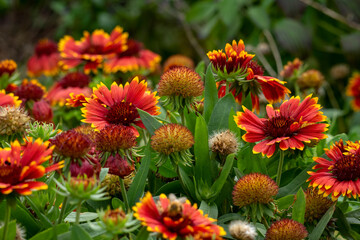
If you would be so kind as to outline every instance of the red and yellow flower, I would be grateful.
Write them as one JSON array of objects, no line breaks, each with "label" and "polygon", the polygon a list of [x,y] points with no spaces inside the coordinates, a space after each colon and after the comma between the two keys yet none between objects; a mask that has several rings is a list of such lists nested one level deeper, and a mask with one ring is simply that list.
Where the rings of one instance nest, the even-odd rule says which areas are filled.
[{"label": "red and yellow flower", "polygon": [[131,82],[124,85],[119,85],[114,82],[109,90],[103,83],[94,88],[92,97],[85,103],[83,108],[81,109],[85,118],[82,121],[90,124],[99,130],[110,124],[114,124],[127,126],[133,129],[136,136],[140,135],[133,125],[145,128],[137,112],[137,108],[147,112],[152,115],[160,115],[159,108],[157,105],[159,97],[156,96],[156,92],[151,93],[151,92],[147,90],[147,83],[144,81],[139,82],[138,77],[135,77]]},{"label": "red and yellow flower", "polygon": [[17,68],[17,65],[15,61],[7,59],[0,61],[0,77],[5,74],[8,74],[8,76],[11,76]]},{"label": "red and yellow flower", "polygon": [[269,158],[273,155],[278,145],[282,151],[289,149],[296,149],[303,150],[304,146],[304,143],[309,143],[313,140],[325,139],[327,136],[323,133],[327,130],[328,124],[320,122],[326,121],[326,118],[320,110],[321,106],[317,104],[318,98],[312,98],[310,95],[301,102],[299,97],[293,97],[289,100],[284,101],[281,105],[279,109],[274,109],[272,105],[269,104],[266,108],[267,114],[267,118],[258,118],[254,113],[243,107],[244,112],[238,112],[234,119],[239,128],[244,129],[247,133],[242,138],[247,142],[258,142],[253,149],[253,153],[261,153]]},{"label": "red and yellow flower", "polygon": [[74,95],[78,95],[82,94],[85,97],[90,97],[92,91],[88,86],[90,79],[88,75],[78,72],[71,72],[66,75],[50,89],[46,97],[50,102],[52,104],[58,104],[61,106],[65,105],[67,99],[70,98],[70,94]]},{"label": "red and yellow flower", "polygon": [[229,90],[234,96],[236,101],[241,104],[243,99],[249,94],[251,95],[253,110],[259,111],[259,96],[262,92],[269,103],[277,102],[285,98],[286,95],[290,93],[290,90],[284,86],[285,82],[273,77],[267,76],[263,76],[263,69],[253,59],[254,55],[248,54],[245,50],[245,45],[241,39],[237,44],[235,40],[231,44],[226,44],[225,50],[226,54],[222,52],[222,50],[210,52],[209,51],[208,56],[213,65],[213,68],[219,81],[217,82],[218,92],[218,98],[223,97],[226,93],[226,84],[228,84]]},{"label": "red and yellow flower", "polygon": [[352,105],[355,111],[359,111],[360,109],[360,73],[354,73],[350,79],[347,87],[346,94],[347,95],[354,98],[352,101]]},{"label": "red and yellow flower", "polygon": [[108,59],[104,64],[104,71],[108,73],[114,73],[119,71],[122,72],[135,72],[146,71],[153,72],[161,61],[161,57],[157,54],[149,50],[143,48],[141,43],[131,39],[127,43],[127,50],[116,54],[115,56]]},{"label": "red and yellow flower", "polygon": [[105,58],[113,57],[117,54],[122,52],[127,49],[126,41],[127,43],[128,33],[124,33],[122,27],[116,26],[113,30],[110,35],[101,29],[96,30],[91,34],[85,30],[82,40],[76,41],[72,36],[66,36],[60,40],[59,45],[59,49],[61,56],[60,65],[66,70],[76,67],[83,63],[85,64],[84,68],[84,72],[87,74],[92,71],[96,73],[99,66],[100,68]]},{"label": "red and yellow flower", "polygon": [[45,173],[47,173],[63,167],[63,161],[56,164],[45,167],[42,164],[49,160],[53,151],[53,147],[48,148],[50,142],[43,142],[39,139],[33,142],[30,138],[22,147],[18,141],[16,141],[11,143],[11,148],[0,148],[0,190],[1,194],[6,195],[10,194],[14,192],[20,195],[30,195],[35,190],[42,190],[47,189],[47,183],[34,181],[35,179],[43,177]]},{"label": "red and yellow flower", "polygon": [[177,239],[178,237],[182,239],[186,237],[198,235],[202,233],[209,233],[218,236],[222,236],[226,234],[223,228],[213,223],[215,220],[203,215],[202,211],[197,209],[196,203],[192,206],[188,200],[177,199],[171,196],[168,198],[163,194],[161,194],[157,203],[156,204],[152,196],[149,191],[133,209],[135,217],[141,221],[142,225],[147,226],[147,231],[156,232],[162,235],[163,238],[173,240]]},{"label": "red and yellow flower", "polygon": [[53,76],[57,74],[59,69],[58,64],[60,56],[58,51],[58,47],[56,43],[48,39],[43,39],[38,42],[35,48],[35,52],[33,56],[29,60],[27,64],[28,72],[29,77],[35,77],[39,76],[43,74],[47,76]]},{"label": "red and yellow flower", "polygon": [[14,94],[20,98],[23,102],[30,101],[30,100],[37,101],[41,99],[43,99],[42,98],[46,92],[46,88],[35,79],[33,79],[29,81],[28,79],[24,79],[21,85],[15,90]]},{"label": "red and yellow flower", "polygon": [[247,65],[255,55],[249,54],[245,51],[245,46],[243,41],[241,40],[237,43],[234,39],[231,46],[228,42],[225,47],[225,53],[221,50],[214,50],[207,53],[207,55],[213,66],[213,68],[219,77],[227,79],[225,78],[232,76],[236,76],[240,74],[246,74]]},{"label": "red and yellow flower", "polygon": [[356,198],[360,196],[360,145],[360,141],[354,142],[349,141],[344,144],[342,140],[341,140],[330,147],[330,149],[326,149],[326,154],[330,160],[320,157],[315,157],[314,161],[318,163],[312,168],[316,171],[309,171],[308,173],[310,176],[308,180],[311,187],[319,189],[319,194],[321,194],[325,197],[331,194],[331,197],[333,201],[337,200],[341,195],[350,198]]},{"label": "red and yellow flower", "polygon": [[23,101],[17,99],[20,97],[13,95],[15,94],[11,93],[6,94],[5,90],[0,90],[0,106],[4,107],[7,106],[12,106],[19,107],[22,102]]}]

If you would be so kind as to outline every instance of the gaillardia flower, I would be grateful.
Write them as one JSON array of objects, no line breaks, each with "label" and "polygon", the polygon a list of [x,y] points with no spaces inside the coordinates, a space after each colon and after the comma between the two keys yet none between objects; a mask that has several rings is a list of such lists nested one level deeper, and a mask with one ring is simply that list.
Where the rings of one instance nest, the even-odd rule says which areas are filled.
[{"label": "gaillardia flower", "polygon": [[155,130],[154,134],[151,138],[151,146],[155,151],[159,153],[158,157],[159,159],[156,164],[161,166],[169,158],[175,162],[173,163],[182,163],[186,165],[191,163],[191,154],[189,150],[194,144],[194,138],[190,130],[184,126],[177,124],[173,123],[171,124],[164,125]]},{"label": "gaillardia flower", "polygon": [[125,51],[118,53],[113,57],[109,58],[104,64],[104,71],[108,73],[114,73],[119,71],[122,72],[135,72],[145,74],[154,71],[161,60],[160,56],[147,49],[143,49],[143,47],[141,43],[131,39],[129,39],[127,43],[127,48]]},{"label": "gaillardia flower", "polygon": [[310,188],[309,187],[305,193],[306,200],[305,219],[306,222],[311,223],[315,220],[320,220],[321,218],[333,204],[333,202],[327,197],[325,197],[320,194],[318,194],[318,189]]},{"label": "gaillardia flower", "polygon": [[298,85],[300,89],[304,89],[313,88],[316,90],[317,90],[321,87],[324,82],[324,77],[320,71],[314,69],[310,69],[310,70],[304,72],[298,77],[297,82]]},{"label": "gaillardia flower", "polygon": [[100,67],[103,62],[106,58],[114,57],[118,53],[124,52],[127,48],[126,41],[127,43],[128,34],[123,32],[123,29],[118,26],[113,29],[110,35],[103,30],[96,30],[91,34],[85,30],[82,40],[76,41],[70,36],[66,36],[59,41],[59,50],[61,55],[60,66],[66,70],[74,68],[83,63],[85,64],[84,71],[87,75],[90,71],[97,72],[97,68]]},{"label": "gaillardia flower", "polygon": [[286,65],[284,67],[280,74],[282,77],[286,78],[290,78],[294,75],[299,71],[303,64],[303,63],[299,58],[295,58],[292,62],[290,61],[288,61]]},{"label": "gaillardia flower", "polygon": [[215,220],[203,215],[202,211],[197,209],[196,203],[192,206],[188,200],[182,199],[176,199],[176,196],[170,195],[168,199],[164,194],[161,194],[157,203],[156,204],[152,196],[149,192],[133,208],[134,212],[134,216],[141,221],[142,225],[147,226],[147,231],[156,232],[165,239],[175,240],[175,239],[179,238],[183,239],[190,236],[194,236],[199,233],[203,232],[217,235],[218,236],[222,236],[226,234],[223,228],[217,225],[213,224]]},{"label": "gaillardia flower", "polygon": [[178,54],[177,54],[169,57],[165,62],[163,68],[163,72],[165,72],[170,69],[174,67],[178,67],[182,66],[187,67],[191,69],[194,69],[194,63],[192,59],[186,56]]},{"label": "gaillardia flower", "polygon": [[308,233],[304,225],[298,222],[291,219],[283,219],[273,223],[267,231],[266,233],[265,240],[300,240],[305,239],[308,235]]},{"label": "gaillardia flower", "polygon": [[309,171],[308,173],[310,176],[308,180],[311,187],[319,189],[319,193],[326,197],[331,194],[331,197],[333,201],[337,200],[340,195],[344,196],[356,198],[360,196],[360,141],[354,142],[348,141],[345,146],[342,140],[340,140],[326,150],[326,154],[330,160],[320,157],[315,157],[314,161],[318,163],[312,168],[318,171],[315,172]]},{"label": "gaillardia flower", "polygon": [[63,167],[63,161],[47,167],[42,166],[42,164],[50,159],[53,148],[49,147],[49,142],[43,142],[39,139],[33,142],[31,138],[22,147],[18,141],[12,142],[10,148],[0,148],[0,190],[1,194],[6,195],[10,194],[13,192],[20,195],[30,195],[35,190],[43,190],[47,189],[47,184],[43,182],[38,182],[34,180],[43,177],[45,173],[47,173]]},{"label": "gaillardia flower", "polygon": [[181,108],[188,107],[189,110],[192,103],[195,97],[201,96],[204,89],[204,85],[200,75],[193,70],[189,68],[185,67],[173,67],[164,73],[161,77],[158,87],[158,92],[159,96],[165,96],[166,98],[164,102],[165,105],[173,104],[173,109],[177,110]]},{"label": "gaillardia flower", "polygon": [[92,97],[85,103],[83,108],[81,109],[85,118],[82,122],[90,123],[94,127],[98,129],[103,129],[106,125],[113,124],[128,126],[134,130],[136,136],[140,135],[133,124],[144,128],[144,126],[137,111],[137,108],[147,112],[152,115],[160,115],[159,108],[157,105],[159,97],[156,96],[156,92],[151,93],[151,92],[147,90],[147,84],[144,80],[140,82],[136,76],[130,83],[126,83],[124,87],[122,84],[118,85],[114,82],[111,86],[110,90],[103,84],[98,85],[97,88],[94,88]]},{"label": "gaillardia flower", "polygon": [[41,84],[35,79],[33,79],[29,81],[28,79],[24,79],[21,85],[15,90],[14,94],[20,98],[23,102],[30,101],[30,100],[37,101],[41,99],[44,95],[46,91],[45,87]]},{"label": "gaillardia flower", "polygon": [[237,43],[234,39],[231,46],[228,42],[225,47],[225,53],[221,50],[214,50],[207,53],[207,55],[213,66],[215,73],[221,78],[225,80],[230,77],[235,77],[246,74],[247,65],[255,55],[249,54],[245,51],[245,46],[243,41],[241,40]]},{"label": "gaillardia flower", "polygon": [[136,137],[131,129],[123,125],[119,125],[111,124],[112,125],[107,125],[99,131],[95,133],[95,139],[96,147],[99,151],[104,152],[117,152],[121,150],[125,150],[134,147],[136,144]]},{"label": "gaillardia flower", "polygon": [[66,75],[51,88],[48,93],[46,97],[50,102],[52,104],[58,104],[61,106],[65,105],[67,99],[70,98],[70,94],[74,95],[78,95],[82,94],[86,97],[90,97],[92,91],[88,86],[90,82],[90,78],[88,75],[78,72],[71,72]]},{"label": "gaillardia flower", "polygon": [[12,60],[7,59],[5,60],[0,61],[0,77],[6,74],[9,76],[10,76],[14,73],[17,68],[17,66],[16,62]]},{"label": "gaillardia flower", "polygon": [[58,67],[59,57],[58,47],[56,43],[48,39],[43,39],[38,42],[35,48],[35,53],[29,60],[27,64],[28,72],[29,77],[36,77],[42,75],[49,76],[53,76],[57,74],[59,69]]},{"label": "gaillardia flower", "polygon": [[39,101],[38,101],[33,104],[32,113],[32,115],[36,121],[48,123],[51,123],[53,119],[53,112],[51,107],[49,103],[43,99]]},{"label": "gaillardia flower", "polygon": [[318,104],[317,105],[318,98],[312,98],[310,95],[301,102],[299,97],[292,98],[283,102],[279,109],[274,109],[272,105],[266,106],[267,118],[258,118],[254,113],[243,107],[244,112],[238,112],[234,119],[236,123],[239,127],[247,132],[242,138],[247,142],[258,142],[253,149],[253,153],[261,153],[269,158],[273,155],[278,145],[282,151],[289,149],[296,149],[303,150],[304,146],[304,143],[309,143],[313,140],[323,139],[327,137],[324,133],[327,130],[328,124],[324,123],[318,123],[325,121],[326,117],[318,110],[322,107]]},{"label": "gaillardia flower", "polygon": [[353,110],[358,111],[360,110],[360,73],[354,73],[350,79],[346,91],[346,95],[347,95],[354,98],[352,101]]},{"label": "gaillardia flower", "polygon": [[4,106],[2,107],[9,106],[13,106],[18,107],[23,102],[20,100],[18,100],[18,96],[14,96],[14,94],[12,93],[7,94],[5,91],[6,90],[2,90],[4,89],[0,90],[0,106]]},{"label": "gaillardia flower", "polygon": [[208,56],[213,65],[213,71],[215,72],[216,76],[219,97],[223,97],[227,91],[226,89],[234,95],[236,101],[237,101],[240,105],[249,93],[251,97],[253,109],[259,111],[259,96],[262,92],[265,97],[270,103],[277,102],[285,98],[285,97],[291,91],[284,86],[285,82],[270,76],[263,76],[263,69],[252,59],[255,55],[248,54],[245,50],[245,45],[241,39],[237,44],[235,40],[231,44],[226,44],[225,50],[226,54],[222,52],[222,50],[210,52],[209,51]]},{"label": "gaillardia flower", "polygon": [[85,135],[85,134],[78,132],[74,130],[70,130],[63,132],[55,137],[55,138],[50,140],[53,145],[55,145],[55,147],[54,152],[62,156],[63,157],[69,157],[74,159],[79,158],[85,157],[89,150],[90,150],[92,142],[91,142],[90,138]]},{"label": "gaillardia flower", "polygon": [[273,197],[278,193],[279,188],[275,182],[269,176],[259,173],[252,173],[246,175],[238,180],[234,187],[233,193],[233,201],[235,206],[243,207],[251,204],[256,203],[267,204],[273,201]]}]

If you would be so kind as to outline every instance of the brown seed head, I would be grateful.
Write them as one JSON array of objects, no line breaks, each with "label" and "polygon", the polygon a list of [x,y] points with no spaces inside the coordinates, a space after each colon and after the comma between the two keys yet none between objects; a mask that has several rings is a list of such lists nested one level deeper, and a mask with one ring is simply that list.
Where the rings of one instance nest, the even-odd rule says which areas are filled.
[{"label": "brown seed head", "polygon": [[97,149],[103,152],[115,152],[121,149],[128,149],[135,146],[136,144],[136,137],[133,130],[127,126],[111,124],[106,126],[98,132],[96,132],[96,141],[95,139]]},{"label": "brown seed head", "polygon": [[76,158],[80,158],[85,156],[87,154],[91,147],[92,142],[91,141],[87,136],[81,133],[77,132],[73,130],[69,130],[69,131],[64,132],[56,136],[54,139],[50,140],[53,145],[55,145],[54,153],[55,152],[66,157]]},{"label": "brown seed head", "polygon": [[291,219],[283,219],[278,221],[277,221],[271,225],[266,234],[265,240],[301,240],[307,237],[308,233],[304,225],[298,222]]},{"label": "brown seed head", "polygon": [[184,98],[189,98],[194,97],[201,96],[204,89],[204,85],[202,80],[199,74],[189,68],[185,67],[174,67],[169,70],[162,75],[158,87],[158,92],[159,96],[180,96]]},{"label": "brown seed head", "polygon": [[194,143],[194,139],[192,134],[190,130],[184,126],[177,124],[169,124],[159,127],[155,132],[151,139],[151,146],[156,152],[162,153],[166,155],[170,155],[171,153],[178,152],[189,149]]},{"label": "brown seed head", "polygon": [[241,207],[249,205],[253,203],[259,203],[266,204],[272,201],[274,196],[278,193],[279,188],[275,182],[269,176],[259,173],[252,173],[247,175],[246,175],[238,180],[234,187],[233,194],[233,199],[234,205]]}]

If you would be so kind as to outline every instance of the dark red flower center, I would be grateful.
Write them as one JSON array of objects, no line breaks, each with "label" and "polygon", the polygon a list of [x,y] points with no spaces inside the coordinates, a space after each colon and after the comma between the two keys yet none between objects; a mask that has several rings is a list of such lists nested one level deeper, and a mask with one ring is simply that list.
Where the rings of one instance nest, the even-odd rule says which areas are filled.
[{"label": "dark red flower center", "polygon": [[290,136],[292,133],[290,129],[291,124],[294,122],[293,120],[287,117],[281,116],[277,116],[279,117],[274,117],[268,120],[265,124],[265,130],[267,137],[275,138],[280,137]]},{"label": "dark red flower center", "polygon": [[185,231],[184,233],[184,230],[187,226],[192,225],[192,221],[188,216],[184,216],[183,213],[183,208],[181,203],[177,201],[171,201],[166,211],[161,215],[163,219],[164,218],[166,217],[171,219],[172,220],[169,225],[169,222],[164,221],[164,225],[172,232],[176,233],[180,236],[184,235],[184,236],[188,233]]},{"label": "dark red flower center", "polygon": [[142,44],[141,43],[131,39],[129,39],[127,43],[128,47],[125,51],[119,54],[119,57],[132,56],[137,56],[142,48]]},{"label": "dark red flower center", "polygon": [[19,166],[12,166],[10,162],[6,161],[5,161],[4,165],[0,166],[0,182],[3,183],[14,184],[18,183],[20,176],[20,175],[22,168]]},{"label": "dark red flower center", "polygon": [[48,55],[50,55],[57,52],[58,50],[57,44],[54,42],[46,39],[44,40],[40,40],[35,49],[35,52],[37,56]]},{"label": "dark red flower center", "polygon": [[28,83],[29,84],[25,84],[18,87],[14,94],[20,98],[21,99],[29,100],[33,100],[35,101],[40,100],[43,96],[44,92],[42,88],[36,84]]},{"label": "dark red flower center", "polygon": [[83,49],[82,53],[85,54],[101,54],[103,53],[103,49],[104,49],[102,45],[89,45],[89,46]]},{"label": "dark red flower center", "polygon": [[90,79],[88,75],[82,73],[76,72],[72,72],[63,77],[59,82],[59,85],[63,88],[65,89],[69,87],[76,87],[83,88],[89,85]]},{"label": "dark red flower center", "polygon": [[343,155],[342,159],[337,160],[333,166],[333,170],[332,172],[336,177],[339,181],[353,181],[357,180],[360,176],[360,157],[356,155]]},{"label": "dark red flower center", "polygon": [[119,124],[127,126],[134,122],[135,119],[139,117],[136,107],[131,103],[125,102],[119,102],[110,107],[106,116],[106,120],[108,123],[115,124]]}]

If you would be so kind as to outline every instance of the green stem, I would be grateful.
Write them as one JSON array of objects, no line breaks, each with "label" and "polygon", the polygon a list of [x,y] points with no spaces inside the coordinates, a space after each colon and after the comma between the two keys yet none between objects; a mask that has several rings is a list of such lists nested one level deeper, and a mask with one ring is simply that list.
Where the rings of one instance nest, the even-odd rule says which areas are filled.
[{"label": "green stem", "polygon": [[121,192],[125,206],[127,211],[130,212],[131,209],[130,208],[128,199],[126,190],[124,182],[124,181],[120,176],[119,180],[120,178],[119,182],[120,181]]},{"label": "green stem", "polygon": [[226,81],[226,90],[225,94],[226,96],[229,92],[229,87],[230,89],[229,83],[230,82]]},{"label": "green stem", "polygon": [[81,206],[82,202],[81,200],[78,204],[76,213],[76,217],[75,224],[79,224],[81,210]]},{"label": "green stem", "polygon": [[65,210],[67,205],[68,197],[65,197],[62,204],[60,215],[57,223],[59,224],[63,221],[64,213],[65,215]]},{"label": "green stem", "polygon": [[263,215],[262,220],[262,221],[264,225],[266,228],[267,229],[269,229],[269,225],[267,221]]},{"label": "green stem", "polygon": [[7,203],[5,213],[4,225],[3,232],[3,239],[6,240],[8,232],[9,223],[10,221],[11,211],[11,207],[9,203],[8,204],[8,200]]},{"label": "green stem", "polygon": [[186,126],[185,125],[185,114],[184,116],[185,107],[184,109],[179,111],[179,113],[181,117],[181,121],[182,125]]},{"label": "green stem", "polygon": [[279,187],[280,187],[280,184],[282,171],[284,160],[284,151],[280,150],[280,158],[278,166],[277,175],[276,182]]}]

